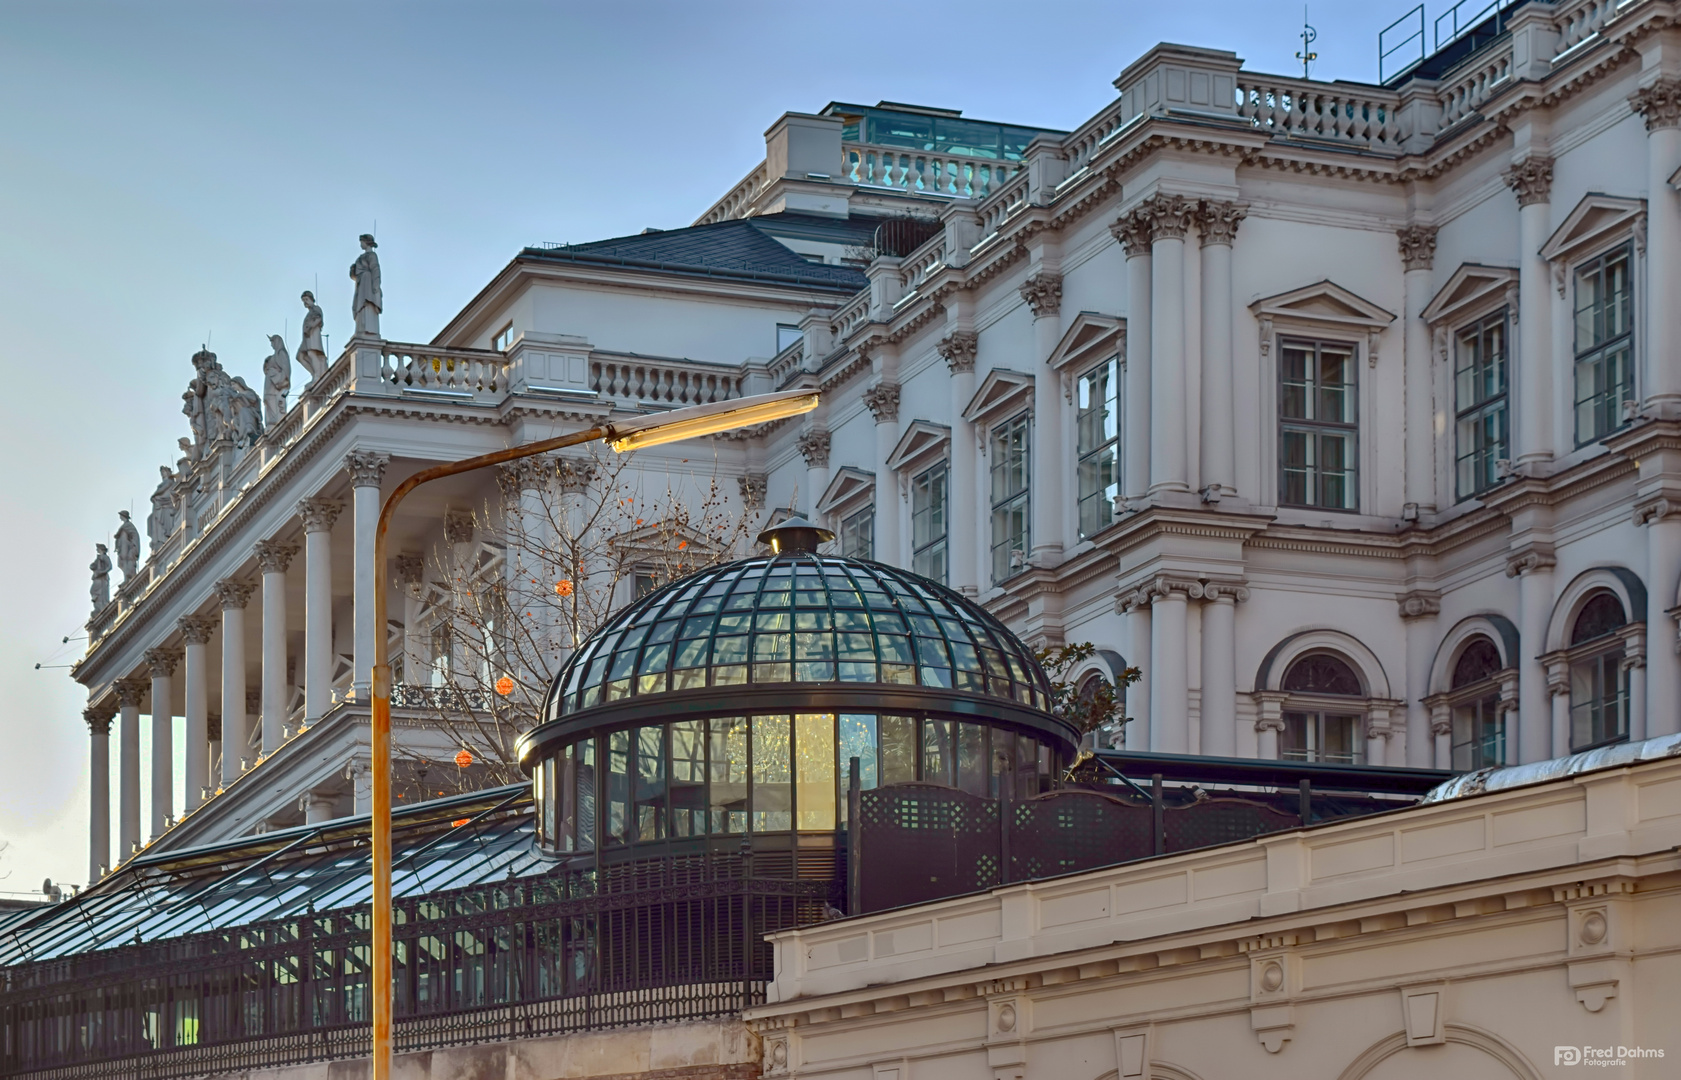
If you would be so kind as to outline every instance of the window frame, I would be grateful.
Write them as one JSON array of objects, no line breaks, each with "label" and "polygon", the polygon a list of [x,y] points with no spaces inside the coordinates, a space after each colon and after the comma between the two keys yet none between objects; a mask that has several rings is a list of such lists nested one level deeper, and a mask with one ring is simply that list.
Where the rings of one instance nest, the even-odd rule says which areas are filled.
[{"label": "window frame", "polygon": [[[876,543],[875,528],[876,524],[875,505],[873,501],[869,501],[843,516],[838,523],[839,527],[836,531],[837,550],[842,557],[874,560],[876,553]],[[864,517],[868,517],[867,530],[864,535],[866,543],[863,552],[849,547],[849,538],[859,534],[855,527]]]},{"label": "window frame", "polygon": [[510,320],[491,337],[491,347],[494,351],[506,352],[513,342],[513,332],[514,322]]},{"label": "window frame", "polygon": [[[910,477],[911,530],[911,570],[942,584],[949,584],[950,569],[949,550],[950,528],[950,487],[951,473],[949,461],[943,459]],[[929,481],[928,486],[931,491],[934,474],[939,474],[939,489],[941,493],[937,510],[928,510],[930,516],[938,512],[940,527],[939,534],[920,546],[917,542],[919,517],[923,512],[918,509],[918,495],[925,481]],[[924,572],[921,568],[923,557],[938,549],[940,573],[938,577]]]},{"label": "window frame", "polygon": [[[1119,495],[1123,466],[1121,458],[1123,443],[1122,425],[1124,418],[1123,361],[1118,352],[1082,370],[1074,379],[1076,502],[1076,537],[1086,541],[1118,520],[1114,502]],[[1081,407],[1083,390],[1090,378],[1099,371],[1107,371],[1110,381],[1106,401],[1110,408],[1114,434],[1087,450],[1081,450],[1081,441],[1085,435],[1084,418],[1093,411]],[[1099,459],[1105,450],[1111,450],[1111,479],[1104,489],[1114,491],[1108,497],[1101,521],[1088,530],[1085,512],[1089,499],[1103,500],[1103,491],[1087,494],[1084,489],[1087,462]]]},{"label": "window frame", "polygon": [[[1455,330],[1452,338],[1454,358],[1450,379],[1452,383],[1454,415],[1453,440],[1453,479],[1456,503],[1480,496],[1503,483],[1494,462],[1511,459],[1511,328],[1510,307],[1502,306],[1495,310],[1463,324]],[[1460,396],[1463,373],[1470,372],[1473,381],[1479,381],[1480,370],[1490,366],[1485,362],[1474,363],[1470,368],[1462,365],[1463,349],[1468,336],[1481,340],[1495,325],[1500,328],[1502,345],[1498,365],[1500,372],[1500,390],[1468,405],[1462,404]],[[1490,459],[1486,448],[1468,453],[1462,447],[1466,422],[1475,422],[1498,411],[1501,415],[1502,435],[1498,453]],[[1494,475],[1481,477],[1480,482],[1468,489],[1465,484],[1463,463],[1475,457],[1486,458]]]},{"label": "window frame", "polygon": [[[1029,569],[1032,546],[1032,514],[1031,489],[1033,438],[1032,410],[1028,408],[1017,412],[990,427],[987,436],[989,454],[988,473],[990,578],[994,586],[1001,585]],[[1015,431],[1022,432],[1019,472],[1022,486],[1001,497],[997,494],[998,476],[1010,466],[1001,465],[1002,451]],[[1019,533],[1000,541],[1000,515],[1018,513],[1022,524]],[[1006,567],[1007,573],[999,574],[999,550],[1020,551],[1020,562]]]},{"label": "window frame", "polygon": [[[1626,426],[1630,422],[1622,413],[1627,402],[1638,403],[1640,381],[1636,350],[1637,259],[1632,239],[1625,239],[1589,257],[1571,262],[1568,273],[1571,289],[1571,407],[1573,446],[1577,449],[1596,443]],[[1580,346],[1578,327],[1584,310],[1580,306],[1584,272],[1597,267],[1602,272],[1609,263],[1619,257],[1624,261],[1626,280],[1624,330],[1616,335],[1599,339],[1585,349]],[[1585,400],[1578,395],[1584,364],[1599,364],[1620,349],[1624,354],[1626,384],[1614,388],[1620,395],[1614,417],[1608,417],[1608,427],[1597,428],[1585,438],[1582,434],[1581,411],[1584,405],[1604,397],[1613,390],[1602,391]]]},{"label": "window frame", "polygon": [[[1280,333],[1276,339],[1277,363],[1275,373],[1275,430],[1277,461],[1276,483],[1278,506],[1292,509],[1357,514],[1361,512],[1361,485],[1363,478],[1360,437],[1362,396],[1360,392],[1359,365],[1361,350],[1359,343],[1336,337]],[[1345,411],[1354,418],[1349,421],[1327,421],[1285,416],[1286,375],[1285,354],[1289,349],[1310,346],[1313,360],[1318,359],[1324,346],[1347,351],[1348,378],[1346,392],[1351,396]],[[1286,437],[1293,429],[1312,435],[1316,448],[1322,436],[1346,434],[1349,448],[1346,458],[1348,466],[1342,471],[1350,505],[1338,506],[1315,502],[1286,502],[1289,469],[1286,463]],[[1311,466],[1315,489],[1322,490],[1323,468]],[[1318,385],[1310,375],[1304,384],[1311,396]]]}]

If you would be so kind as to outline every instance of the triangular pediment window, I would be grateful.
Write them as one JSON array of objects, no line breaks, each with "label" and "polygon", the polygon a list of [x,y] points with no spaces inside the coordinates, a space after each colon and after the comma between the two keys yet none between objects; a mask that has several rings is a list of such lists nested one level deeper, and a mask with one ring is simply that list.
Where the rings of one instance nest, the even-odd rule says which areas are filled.
[{"label": "triangular pediment window", "polygon": [[1514,269],[1467,263],[1460,266],[1422,312],[1423,320],[1429,324],[1441,323],[1451,326],[1479,317],[1492,309],[1508,302],[1508,290],[1516,287],[1519,273]]},{"label": "triangular pediment window", "polygon": [[1646,200],[1625,198],[1590,192],[1576,206],[1538,252],[1544,259],[1572,261],[1597,254],[1599,249],[1633,235],[1643,243],[1646,215]]}]

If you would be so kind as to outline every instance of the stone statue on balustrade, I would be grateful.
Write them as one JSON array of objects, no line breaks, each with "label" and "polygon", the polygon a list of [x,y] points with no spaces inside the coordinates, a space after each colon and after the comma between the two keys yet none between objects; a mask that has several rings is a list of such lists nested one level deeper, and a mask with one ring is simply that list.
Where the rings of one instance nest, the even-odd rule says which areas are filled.
[{"label": "stone statue on balustrade", "polygon": [[264,429],[262,414],[263,404],[256,391],[248,385],[242,377],[234,376],[228,386],[229,404],[228,434],[236,447],[245,448],[254,446],[262,436]]},{"label": "stone statue on balustrade", "polygon": [[280,422],[286,411],[286,397],[290,387],[290,376],[291,358],[280,335],[269,335],[272,351],[265,360],[263,368],[265,377],[263,401],[266,424],[272,426]]},{"label": "stone statue on balustrade", "polygon": [[[206,431],[202,393],[198,389],[198,382],[196,378],[182,396],[184,403],[182,412],[188,419],[192,434],[190,442],[193,449],[192,457],[195,461],[199,458],[198,448],[205,443]],[[182,440],[184,444],[188,441]]]},{"label": "stone statue on balustrade", "polygon": [[359,238],[363,251],[350,268],[349,275],[356,283],[353,299],[353,314],[356,336],[379,338],[379,319],[383,306],[379,260],[374,250],[378,246],[372,235],[363,233]]},{"label": "stone statue on balustrade", "polygon": [[151,496],[152,510],[147,519],[147,533],[151,552],[155,553],[166,542],[173,531],[175,522],[175,495],[176,479],[174,473],[168,465],[159,466],[161,479]]},{"label": "stone statue on balustrade", "polygon": [[306,312],[303,322],[301,339],[296,357],[298,363],[306,369],[312,382],[324,375],[329,365],[323,338],[324,317],[311,291],[305,291],[300,296]]},{"label": "stone statue on balustrade", "polygon": [[90,567],[92,578],[90,590],[93,611],[96,613],[104,609],[110,602],[110,588],[109,575],[113,565],[108,555],[106,544],[96,544],[96,556]]},{"label": "stone statue on balustrade", "polygon": [[115,534],[114,543],[117,563],[123,574],[124,584],[132,580],[137,572],[140,553],[140,539],[138,530],[132,521],[129,511],[123,509],[119,514],[121,523]]}]

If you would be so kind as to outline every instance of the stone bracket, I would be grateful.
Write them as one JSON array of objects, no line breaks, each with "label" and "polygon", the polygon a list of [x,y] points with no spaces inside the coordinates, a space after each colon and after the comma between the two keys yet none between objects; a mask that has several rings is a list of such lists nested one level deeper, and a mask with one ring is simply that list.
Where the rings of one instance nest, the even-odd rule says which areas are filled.
[{"label": "stone bracket", "polygon": [[1250,1011],[1252,1028],[1261,1044],[1269,1054],[1277,1054],[1282,1050],[1283,1044],[1294,1035],[1293,1007],[1287,1003],[1278,1005],[1252,1006]]}]

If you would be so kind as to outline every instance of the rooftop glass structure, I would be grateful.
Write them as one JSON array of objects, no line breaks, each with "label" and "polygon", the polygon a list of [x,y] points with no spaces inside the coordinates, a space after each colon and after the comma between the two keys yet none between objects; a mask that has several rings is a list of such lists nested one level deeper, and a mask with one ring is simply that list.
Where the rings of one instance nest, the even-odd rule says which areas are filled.
[{"label": "rooftop glass structure", "polygon": [[831,102],[823,114],[841,117],[844,121],[842,141],[1007,161],[1021,161],[1029,142],[1049,130],[965,119],[956,111],[903,106],[881,101],[876,107]]}]

